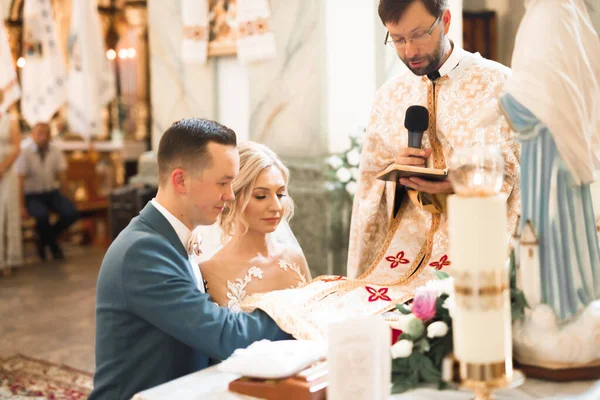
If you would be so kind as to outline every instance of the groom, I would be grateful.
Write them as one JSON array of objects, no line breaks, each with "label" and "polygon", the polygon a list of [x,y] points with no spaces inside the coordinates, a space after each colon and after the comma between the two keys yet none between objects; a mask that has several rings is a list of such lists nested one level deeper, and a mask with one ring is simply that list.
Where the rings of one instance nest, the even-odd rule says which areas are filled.
[{"label": "groom", "polygon": [[158,151],[159,186],[157,195],[112,243],[104,258],[98,278],[96,308],[96,369],[91,400],[105,399],[110,400],[129,399],[136,393],[206,367],[210,358],[224,360],[237,348],[243,348],[260,339],[279,340],[290,338],[262,311],[236,314],[213,303],[205,292],[198,266],[191,264],[187,249],[192,229],[197,226],[214,224],[226,201],[234,200],[231,184],[239,169],[239,159],[234,132],[221,124],[203,119],[185,119],[173,124],[162,136]]}]

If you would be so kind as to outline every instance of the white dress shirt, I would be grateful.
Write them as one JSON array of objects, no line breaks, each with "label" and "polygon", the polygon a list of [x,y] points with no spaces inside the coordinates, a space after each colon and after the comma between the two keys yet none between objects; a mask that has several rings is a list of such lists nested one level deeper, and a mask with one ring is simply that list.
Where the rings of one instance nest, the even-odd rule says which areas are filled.
[{"label": "white dress shirt", "polygon": [[[150,202],[167,220],[173,228],[181,241],[187,252],[188,250],[188,243],[193,233],[179,219],[172,214],[154,198]],[[194,256],[188,254],[188,259],[191,265],[192,271],[196,280],[197,286],[201,292],[205,293],[205,290],[201,273],[199,266],[194,260]]]}]

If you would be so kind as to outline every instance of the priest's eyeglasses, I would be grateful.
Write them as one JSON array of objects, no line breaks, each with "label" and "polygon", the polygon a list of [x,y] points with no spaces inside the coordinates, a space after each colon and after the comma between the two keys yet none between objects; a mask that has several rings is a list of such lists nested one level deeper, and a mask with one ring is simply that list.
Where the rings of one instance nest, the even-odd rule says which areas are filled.
[{"label": "priest's eyeglasses", "polygon": [[428,43],[431,39],[433,31],[437,23],[440,19],[441,15],[436,18],[436,19],[431,26],[428,31],[421,33],[416,34],[415,36],[411,37],[405,39],[403,38],[395,40],[390,37],[389,31],[387,32],[385,37],[384,44],[388,46],[399,50],[403,50],[406,46],[407,42],[411,41],[410,42],[415,45],[423,45]]}]

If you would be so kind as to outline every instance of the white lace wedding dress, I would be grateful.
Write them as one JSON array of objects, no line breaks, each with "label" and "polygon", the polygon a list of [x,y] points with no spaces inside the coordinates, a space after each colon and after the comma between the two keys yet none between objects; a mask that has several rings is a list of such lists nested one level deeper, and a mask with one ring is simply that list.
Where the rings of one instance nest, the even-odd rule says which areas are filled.
[{"label": "white lace wedding dress", "polygon": [[252,265],[248,268],[240,268],[229,263],[211,263],[202,265],[202,273],[206,290],[214,302],[237,312],[241,312],[243,301],[253,294],[300,287],[304,286],[310,279],[306,272],[295,262],[279,259],[273,263]]},{"label": "white lace wedding dress", "polygon": [[[234,281],[227,280],[227,297],[229,300],[227,305],[232,311],[241,312],[241,303],[248,295],[246,288],[251,283],[253,278],[263,279],[263,269],[252,265],[248,270],[243,279],[239,278]],[[278,260],[278,266],[282,271],[295,273],[298,279],[298,282],[287,287],[282,287],[281,289],[293,288],[300,287],[307,283],[307,279],[302,273],[299,266],[295,264],[291,264],[283,260]]]}]

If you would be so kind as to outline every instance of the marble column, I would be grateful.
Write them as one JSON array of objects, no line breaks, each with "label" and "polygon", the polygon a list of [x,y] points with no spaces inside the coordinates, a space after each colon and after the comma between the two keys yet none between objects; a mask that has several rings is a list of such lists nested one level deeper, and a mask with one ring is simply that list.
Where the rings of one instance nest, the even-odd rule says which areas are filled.
[{"label": "marble column", "polygon": [[275,34],[277,55],[275,60],[253,63],[248,66],[249,96],[249,133],[250,139],[266,144],[281,156],[308,157],[323,155],[328,152],[328,147],[324,116],[326,100],[325,91],[325,67],[323,61],[325,53],[324,24],[324,3],[320,0],[271,0],[271,6],[273,30]]},{"label": "marble column", "polygon": [[290,224],[300,244],[303,248],[313,276],[329,273],[344,273],[346,249],[343,241],[336,240],[332,227],[340,209],[339,204],[334,202],[331,193],[325,189],[324,168],[323,158],[329,153],[327,104],[328,88],[326,65],[326,23],[325,2],[318,0],[271,0],[272,24],[276,42],[276,59],[248,64],[249,122],[249,138],[267,145],[279,155],[290,170],[291,174],[289,191],[296,204],[296,213]]},{"label": "marble column", "polygon": [[210,59],[206,65],[188,64],[183,62],[181,58],[181,52],[183,33],[183,23],[181,15],[181,1],[148,0],[150,56],[150,71],[152,115],[152,149],[156,149],[162,133],[174,122],[185,117],[198,117],[214,119],[216,115],[216,81],[214,77],[214,63]]}]

